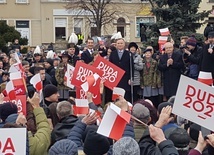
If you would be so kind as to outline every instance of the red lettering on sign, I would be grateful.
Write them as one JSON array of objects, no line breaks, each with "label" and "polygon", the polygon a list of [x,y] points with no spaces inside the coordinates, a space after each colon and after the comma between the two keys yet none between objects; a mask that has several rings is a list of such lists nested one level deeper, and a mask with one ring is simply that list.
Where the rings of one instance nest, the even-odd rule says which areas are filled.
[{"label": "red lettering on sign", "polygon": [[8,138],[6,141],[6,142],[2,151],[2,153],[5,153],[6,151],[11,150],[11,152],[15,152],[15,149],[12,141],[11,138]]}]

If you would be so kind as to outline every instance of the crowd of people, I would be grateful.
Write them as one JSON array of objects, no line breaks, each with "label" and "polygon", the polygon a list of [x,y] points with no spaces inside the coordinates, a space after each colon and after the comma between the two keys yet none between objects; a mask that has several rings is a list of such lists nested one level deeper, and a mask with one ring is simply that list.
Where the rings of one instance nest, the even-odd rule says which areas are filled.
[{"label": "crowd of people", "polygon": [[[99,43],[98,48],[94,49],[94,40],[90,38],[87,39],[85,47],[79,48],[73,43],[67,43],[67,49],[59,53],[55,52],[52,43],[49,51],[42,50],[39,47],[33,48],[25,55],[20,54],[20,47],[17,38],[8,53],[0,53],[0,90],[2,93],[7,83],[10,79],[9,68],[17,61],[14,57],[14,52],[18,55],[23,67],[25,81],[27,86],[27,114],[19,113],[16,105],[10,102],[3,103],[4,95],[0,94],[0,128],[27,128],[26,150],[26,154],[35,155],[61,155],[65,154],[70,155],[84,154],[89,155],[183,155],[212,155],[214,152],[214,134],[210,133],[203,138],[200,126],[194,123],[172,114],[173,105],[181,74],[197,80],[200,71],[211,72],[214,78],[214,67],[211,65],[214,60],[214,31],[210,31],[207,35],[203,46],[198,46],[197,41],[194,37],[182,36],[181,43],[179,48],[175,48],[172,42],[165,43],[163,52],[156,52],[152,46],[147,47],[142,51],[135,42],[129,43],[127,47],[124,38],[118,38],[107,48],[103,42]],[[101,94],[103,101],[98,105],[94,105],[91,92],[86,92],[89,108],[100,112],[100,116],[95,113],[90,113],[85,116],[75,116],[73,110],[73,105],[75,105],[75,90],[68,87],[64,78],[67,68],[67,63],[75,67],[77,61],[81,61],[91,66],[99,55],[125,71],[124,75],[116,87],[124,88],[125,92],[124,97],[120,96],[116,101],[112,101],[112,90],[104,86]],[[122,138],[117,141],[99,134],[96,132],[99,125],[97,122],[98,117],[102,117],[111,102],[123,110],[129,113],[137,119],[132,119],[126,126]],[[36,92],[30,80],[34,75],[39,73],[43,84],[43,98]],[[128,101],[133,104],[132,110],[129,108]]]}]

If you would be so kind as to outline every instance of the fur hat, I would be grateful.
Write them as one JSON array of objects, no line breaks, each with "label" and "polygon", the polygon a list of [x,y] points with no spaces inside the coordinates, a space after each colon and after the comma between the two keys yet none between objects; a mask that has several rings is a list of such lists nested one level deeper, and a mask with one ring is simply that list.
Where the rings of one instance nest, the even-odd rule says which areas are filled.
[{"label": "fur hat", "polygon": [[197,44],[197,40],[193,37],[191,37],[187,40],[186,45],[190,45],[195,47]]},{"label": "fur hat", "polygon": [[57,87],[52,84],[49,84],[45,86],[43,91],[44,93],[44,98],[49,97],[52,95],[57,93],[58,91]]},{"label": "fur hat", "polygon": [[107,153],[110,147],[110,143],[108,139],[108,138],[105,137],[97,133],[96,132],[97,128],[90,128],[87,133],[85,138],[83,151],[84,151],[85,154],[90,155],[101,155]]},{"label": "fur hat", "polygon": [[39,56],[41,56],[41,50],[39,46],[36,46],[36,49],[34,51],[34,57]]},{"label": "fur hat", "polygon": [[64,140],[57,141],[49,150],[49,155],[77,155],[78,153],[78,146],[72,141],[68,139],[62,139]]},{"label": "fur hat", "polygon": [[7,118],[8,116],[12,114],[16,114],[18,112],[18,108],[17,108],[16,104],[15,104],[11,102],[7,102],[3,104],[0,104],[0,119],[2,119],[3,123]]},{"label": "fur hat", "polygon": [[117,141],[113,146],[113,155],[140,155],[140,149],[138,144],[133,138],[129,137],[123,137]]},{"label": "fur hat", "polygon": [[138,49],[138,45],[134,42],[131,42],[128,46],[129,51],[131,47],[136,47],[134,48]]}]

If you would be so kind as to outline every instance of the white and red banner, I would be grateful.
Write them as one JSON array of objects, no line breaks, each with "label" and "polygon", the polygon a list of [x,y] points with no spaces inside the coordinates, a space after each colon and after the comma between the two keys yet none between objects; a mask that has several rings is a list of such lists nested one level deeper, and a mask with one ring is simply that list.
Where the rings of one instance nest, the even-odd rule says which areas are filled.
[{"label": "white and red banner", "polygon": [[84,63],[80,61],[77,61],[73,75],[73,77],[71,83],[71,84],[75,85],[75,86],[80,88],[83,83],[86,82],[87,78],[86,80],[87,77],[96,73],[100,76],[104,75],[103,74],[103,71],[100,70],[95,68],[95,67],[92,66]]},{"label": "white and red banner", "polygon": [[26,128],[1,128],[0,131],[0,155],[25,155],[26,153]]},{"label": "white and red banner", "polygon": [[213,80],[212,73],[210,72],[205,72],[201,71],[199,72],[198,81],[211,86],[212,84],[213,86]]},{"label": "white and red banner", "polygon": [[122,110],[118,107],[115,105],[111,103],[108,107],[105,113],[97,131],[97,133],[98,133],[105,136],[113,139],[118,140],[121,138],[125,128],[126,124],[129,123],[131,116],[130,114]]},{"label": "white and red banner", "polygon": [[112,99],[113,101],[119,98],[119,96],[120,96],[124,97],[125,93],[125,90],[123,88],[115,87],[113,89]]},{"label": "white and red banner", "polygon": [[100,89],[100,80],[101,82],[100,76],[96,73],[87,77],[86,78],[86,82],[81,85],[81,88],[85,91],[83,92],[88,92],[88,91],[92,93],[95,93],[99,91]]},{"label": "white and red banner", "polygon": [[[94,104],[98,105],[102,103],[100,91],[100,88],[97,88],[97,92],[96,93],[92,93],[92,99],[94,103]],[[85,91],[81,88],[76,87],[76,98],[79,99],[87,99],[87,96]]]},{"label": "white and red banner", "polygon": [[12,81],[15,88],[16,95],[25,95],[26,93],[25,79],[23,78],[21,72],[13,72],[11,73],[10,74],[10,80]]},{"label": "white and red banner", "polygon": [[166,36],[170,35],[170,32],[168,28],[161,28],[163,29],[159,29],[161,36]]},{"label": "white and red banner", "polygon": [[74,88],[74,84],[73,86],[71,83],[73,77],[73,73],[75,69],[74,67],[68,64],[67,65],[67,70],[65,74],[65,79],[67,86],[68,87],[72,89]]},{"label": "white and red banner", "polygon": [[83,115],[87,115],[89,112],[88,100],[86,99],[75,99],[75,105],[73,107],[74,111],[74,115],[78,116]]},{"label": "white and red banner", "polygon": [[9,97],[4,97],[4,99],[3,104],[7,102],[11,102],[17,105],[18,109],[18,113],[22,113],[21,112],[26,116],[26,95],[20,95],[16,96],[16,99],[12,100],[9,99]]},{"label": "white and red banner", "polygon": [[117,86],[123,76],[125,72],[125,71],[120,68],[112,63],[103,58],[104,57],[98,56],[93,64],[93,66],[97,68],[98,69],[103,71],[103,73],[101,77],[102,81],[104,81],[104,85],[110,89],[112,89]]},{"label": "white and red banner", "polygon": [[214,122],[214,96],[213,91],[214,93],[214,88],[211,87],[207,85],[192,79],[182,75],[180,79],[180,80],[175,100],[173,107],[173,111],[172,112],[177,115],[189,120],[206,128],[210,130],[214,131],[214,127],[212,123]]},{"label": "white and red banner", "polygon": [[39,73],[35,75],[30,79],[30,83],[33,85],[37,92],[40,92],[43,88],[43,86],[40,75]]},{"label": "white and red banner", "polygon": [[168,39],[168,37],[166,36],[159,36],[158,45],[159,43],[159,52],[160,50],[162,54],[163,53],[164,45],[167,41]]},{"label": "white and red banner", "polygon": [[14,86],[12,81],[8,81],[10,82],[7,82],[5,90],[6,90],[6,93],[10,100],[15,100],[16,99],[16,95]]}]

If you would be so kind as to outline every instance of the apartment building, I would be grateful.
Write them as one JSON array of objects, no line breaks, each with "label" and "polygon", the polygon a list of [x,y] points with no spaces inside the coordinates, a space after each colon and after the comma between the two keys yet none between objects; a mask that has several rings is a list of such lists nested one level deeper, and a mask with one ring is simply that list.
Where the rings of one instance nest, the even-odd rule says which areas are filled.
[{"label": "apartment building", "polygon": [[[85,36],[93,36],[93,29],[96,29],[96,26],[88,23],[88,17],[92,18],[90,12],[79,10],[67,10],[65,7],[67,3],[66,0],[0,0],[0,20],[4,20],[8,25],[13,26],[20,32],[23,37],[27,37],[29,40],[29,45],[33,46],[37,45],[46,44],[51,42],[58,43],[62,41],[66,41],[72,32],[81,33]],[[131,41],[140,42],[140,36],[141,26],[146,27],[151,24],[155,22],[155,18],[150,11],[151,9],[150,3],[146,0],[114,0],[115,5],[120,6],[119,12],[116,19],[111,23],[102,28],[102,35],[111,35],[119,30],[127,41]]]}]

